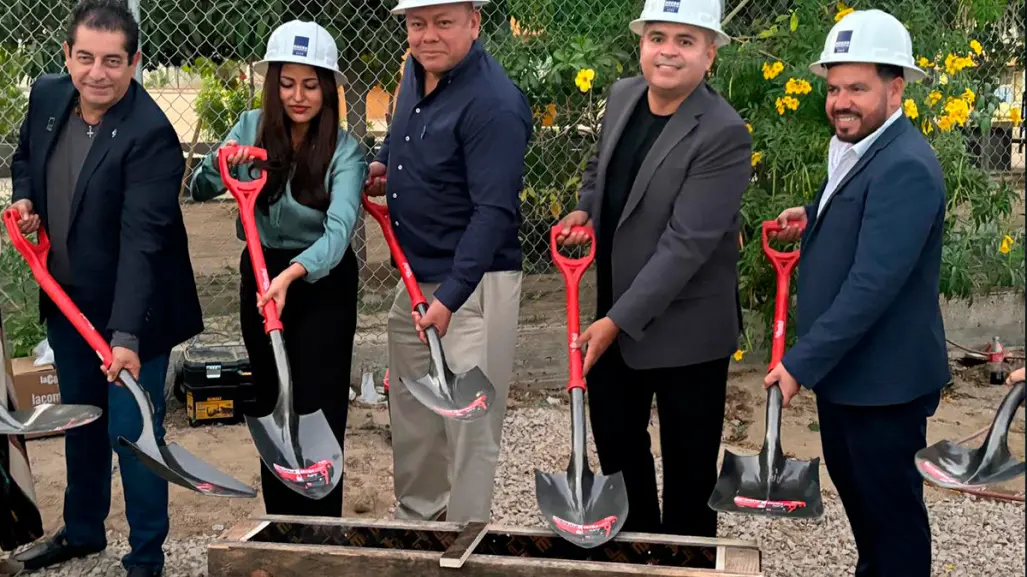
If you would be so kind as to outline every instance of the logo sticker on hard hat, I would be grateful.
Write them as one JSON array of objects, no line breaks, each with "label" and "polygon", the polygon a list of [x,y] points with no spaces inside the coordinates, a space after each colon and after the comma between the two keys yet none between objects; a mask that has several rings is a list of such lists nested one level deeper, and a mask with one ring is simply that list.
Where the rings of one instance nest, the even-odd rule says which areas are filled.
[{"label": "logo sticker on hard hat", "polygon": [[680,0],[666,0],[665,2],[663,11],[669,13],[678,13],[680,4]]},{"label": "logo sticker on hard hat", "polygon": [[308,49],[309,45],[309,38],[302,36],[295,36],[294,39],[292,51],[292,54],[298,56],[307,56]]},{"label": "logo sticker on hard hat", "polygon": [[836,53],[848,53],[852,35],[852,30],[845,30],[839,32],[836,39],[834,51]]}]

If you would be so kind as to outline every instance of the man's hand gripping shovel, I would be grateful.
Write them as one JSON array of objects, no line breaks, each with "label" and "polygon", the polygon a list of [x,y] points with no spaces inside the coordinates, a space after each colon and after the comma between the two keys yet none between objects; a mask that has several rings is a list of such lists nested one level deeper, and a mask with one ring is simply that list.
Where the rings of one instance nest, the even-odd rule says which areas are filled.
[{"label": "man's hand gripping shovel", "polygon": [[[119,442],[130,449],[150,470],[165,480],[206,495],[255,498],[256,493],[254,489],[222,473],[194,456],[176,444],[158,445],[153,428],[153,407],[147,394],[138,384],[127,370],[121,370],[118,379],[133,396],[139,408],[142,424],[142,432],[135,443],[119,436]],[[112,349],[49,273],[46,267],[46,258],[50,243],[43,229],[38,230],[39,241],[33,245],[22,235],[18,226],[19,215],[16,210],[10,209],[4,212],[3,219],[15,247],[25,257],[35,278],[45,292],[98,355],[106,367],[113,361]]]},{"label": "man's hand gripping shovel", "polygon": [[1025,474],[1025,463],[1017,459],[1010,453],[1008,443],[1008,432],[1013,419],[1025,398],[1025,383],[1021,380],[1014,384],[1001,403],[990,427],[986,439],[980,447],[971,449],[949,440],[942,440],[917,452],[915,456],[915,464],[922,477],[937,486],[958,491],[976,489],[1008,481]]},{"label": "man's hand gripping shovel", "polygon": [[[436,414],[456,421],[472,421],[482,417],[487,413],[496,394],[495,387],[478,366],[464,373],[454,374],[447,365],[441,341],[435,328],[431,326],[425,331],[430,352],[430,364],[427,374],[415,380],[400,375],[401,380],[416,399]],[[422,316],[426,315],[428,303],[420,289],[409,264],[392,230],[387,206],[374,203],[363,193],[362,201],[363,207],[380,225],[392,256],[399,269],[414,310]]]},{"label": "man's hand gripping shovel", "polygon": [[564,276],[566,287],[569,364],[570,379],[567,388],[571,398],[571,421],[572,443],[570,459],[566,473],[550,474],[535,470],[536,497],[539,507],[548,526],[566,540],[584,548],[593,548],[613,539],[619,532],[627,518],[628,502],[625,483],[621,471],[610,475],[594,475],[588,464],[586,449],[587,428],[584,401],[585,382],[582,376],[582,351],[571,346],[578,337],[580,320],[578,291],[581,277],[593,260],[595,252],[595,240],[591,227],[573,227],[573,232],[586,232],[591,244],[587,257],[571,259],[560,254],[556,238],[564,227],[557,225],[551,229],[551,249],[552,257]]},{"label": "man's hand gripping shovel", "polygon": [[[819,470],[820,458],[807,461],[785,458],[780,445],[780,427],[782,396],[779,386],[775,384],[768,388],[765,442],[758,456],[740,456],[726,449],[718,481],[707,504],[716,511],[794,518],[816,518],[823,514]],[[773,264],[777,273],[777,288],[772,351],[771,370],[779,363],[784,354],[790,275],[800,255],[798,250],[786,253],[770,249],[767,233],[781,229],[777,221],[765,221],[762,226],[762,239],[764,251]]]},{"label": "man's hand gripping shovel", "polygon": [[[291,374],[282,333],[283,326],[279,318],[275,301],[271,298],[264,307],[264,327],[270,338],[279,380],[279,391],[276,404],[271,414],[259,418],[246,415],[246,421],[255,445],[263,461],[283,484],[300,494],[312,499],[322,499],[341,482],[343,470],[342,450],[322,411],[300,416],[293,407]],[[227,159],[244,148],[254,158],[267,162],[267,154],[265,149],[233,145],[221,147],[218,152],[219,168],[223,182],[237,202],[259,294],[263,297],[270,284],[254,214],[256,200],[267,179],[266,170],[261,169],[259,177],[255,181],[241,182],[230,175]],[[345,387],[346,383],[323,383],[326,387]]]}]

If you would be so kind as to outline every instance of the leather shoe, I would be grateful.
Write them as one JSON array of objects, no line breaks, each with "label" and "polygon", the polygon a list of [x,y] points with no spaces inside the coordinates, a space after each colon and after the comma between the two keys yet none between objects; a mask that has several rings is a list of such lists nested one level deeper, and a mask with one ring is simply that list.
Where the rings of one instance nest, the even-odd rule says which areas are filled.
[{"label": "leather shoe", "polygon": [[162,569],[158,568],[137,566],[134,566],[127,569],[127,577],[162,577]]},{"label": "leather shoe", "polygon": [[76,558],[85,556],[103,551],[105,547],[98,548],[69,545],[63,528],[50,539],[43,541],[23,552],[12,557],[16,561],[22,564],[25,570],[31,571],[43,568]]}]

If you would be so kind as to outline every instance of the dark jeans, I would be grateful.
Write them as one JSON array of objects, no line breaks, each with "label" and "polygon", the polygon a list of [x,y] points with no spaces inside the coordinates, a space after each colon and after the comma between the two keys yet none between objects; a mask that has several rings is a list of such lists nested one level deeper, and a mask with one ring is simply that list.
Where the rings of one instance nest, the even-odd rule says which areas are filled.
[{"label": "dark jeans", "polygon": [[[716,537],[717,513],[706,505],[717,481],[717,466],[723,422],[729,357],[691,366],[646,370],[633,370],[625,363],[615,342],[597,361],[586,380],[591,425],[603,474],[623,472],[629,503],[629,513],[622,531],[631,531],[707,537]],[[654,394],[658,409],[663,468],[663,512],[661,520],[654,461],[651,451],[649,428]]]},{"label": "dark jeans", "polygon": [[[344,438],[347,424],[352,353],[357,321],[358,264],[353,249],[347,249],[341,262],[326,276],[314,283],[301,279],[292,283],[287,291],[284,309],[280,312],[286,351],[291,373],[295,408],[302,415],[321,409],[340,446],[345,450]],[[249,355],[256,391],[256,403],[248,413],[254,416],[264,416],[271,413],[277,401],[279,382],[272,348],[263,326],[263,318],[257,310],[257,286],[248,252],[244,249],[240,257],[240,310],[242,335]],[[343,483],[339,483],[333,491],[320,500],[309,499],[289,488],[260,460],[262,496],[267,514],[340,517],[343,509]],[[265,264],[272,279],[290,265],[290,260],[302,251],[274,249],[264,247]]]},{"label": "dark jeans", "polygon": [[844,506],[858,550],[857,577],[929,577],[931,573],[931,532],[923,494],[923,480],[913,463],[916,452],[925,447],[927,420],[935,412],[940,400],[940,393],[932,393],[906,404],[886,406],[846,406],[818,400],[818,414],[825,466]]},{"label": "dark jeans", "polygon": [[[134,441],[141,432],[142,424],[139,409],[132,396],[124,387],[108,382],[100,368],[101,360],[63,315],[57,312],[47,317],[48,340],[54,352],[62,403],[95,405],[103,410],[102,416],[92,423],[65,431],[67,479],[63,514],[67,539],[73,545],[100,549],[106,546],[105,520],[111,508],[112,449],[117,452],[124,495],[131,550],[123,559],[124,567],[139,566],[162,567],[164,562],[163,545],[169,530],[167,482],[152,472],[117,440],[121,436]],[[141,367],[139,384],[149,395],[154,408],[154,430],[158,443],[163,443],[165,407],[164,388],[170,353],[149,360]]]}]

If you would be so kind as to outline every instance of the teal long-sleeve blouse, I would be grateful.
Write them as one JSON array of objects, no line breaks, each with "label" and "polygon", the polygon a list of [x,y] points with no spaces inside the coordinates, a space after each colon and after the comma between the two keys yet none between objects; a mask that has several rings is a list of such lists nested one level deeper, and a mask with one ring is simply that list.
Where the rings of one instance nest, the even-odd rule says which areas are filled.
[{"label": "teal long-sleeve blouse", "polygon": [[[327,211],[323,212],[300,204],[292,195],[290,182],[277,202],[269,206],[269,214],[265,215],[259,210],[255,210],[255,221],[262,245],[271,248],[302,250],[291,262],[301,264],[306,270],[305,280],[312,283],[324,277],[341,261],[348,246],[360,206],[362,189],[367,173],[367,163],[362,145],[353,137],[340,129],[337,147],[325,179],[325,185],[331,197]],[[226,192],[217,164],[217,151],[213,150],[197,166],[190,181],[189,190],[193,199],[200,201],[212,199]],[[244,112],[224,140],[233,140],[241,146],[254,145],[262,112],[258,109]],[[250,180],[245,166],[241,166],[239,181]],[[237,235],[240,240],[245,240],[241,222],[237,220]]]}]

